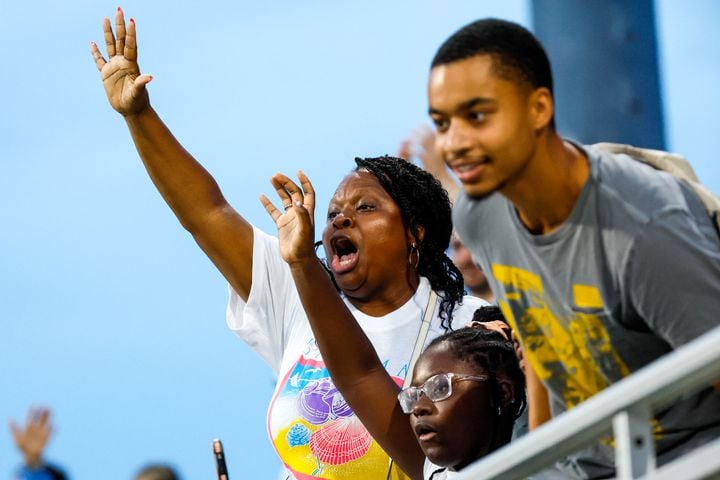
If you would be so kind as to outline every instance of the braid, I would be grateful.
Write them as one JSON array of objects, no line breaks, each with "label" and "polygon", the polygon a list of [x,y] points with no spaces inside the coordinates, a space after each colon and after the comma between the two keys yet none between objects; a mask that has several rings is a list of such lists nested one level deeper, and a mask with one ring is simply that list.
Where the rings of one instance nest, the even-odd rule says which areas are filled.
[{"label": "braid", "polygon": [[[448,350],[460,360],[465,361],[474,365],[494,378],[503,377],[507,378],[512,382],[514,394],[506,412],[512,415],[508,416],[513,423],[522,413],[526,406],[525,389],[525,379],[519,364],[512,342],[507,340],[498,332],[482,328],[468,327],[449,332],[433,340],[428,346],[426,350],[445,341],[449,346]],[[500,405],[499,390],[495,387],[494,392],[496,405]]]},{"label": "braid", "polygon": [[473,314],[472,322],[488,322],[498,320],[508,324],[501,310],[498,306],[494,305],[487,305],[477,309]]},{"label": "braid", "polygon": [[[356,158],[357,170],[365,170],[374,175],[384,189],[398,205],[404,224],[418,240],[419,262],[417,269],[418,274],[427,278],[432,288],[440,297],[440,316],[442,324],[446,331],[450,328],[453,310],[457,304],[462,302],[464,294],[464,285],[462,275],[445,253],[448,248],[452,231],[451,206],[447,193],[434,176],[409,162],[395,157],[384,156],[375,158]],[[420,241],[420,228],[424,229],[424,238]]]}]

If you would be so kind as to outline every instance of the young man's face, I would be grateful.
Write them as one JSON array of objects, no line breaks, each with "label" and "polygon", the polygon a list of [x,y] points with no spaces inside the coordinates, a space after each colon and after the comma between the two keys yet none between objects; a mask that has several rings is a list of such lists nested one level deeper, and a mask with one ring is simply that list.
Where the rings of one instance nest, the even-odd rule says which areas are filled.
[{"label": "young man's face", "polygon": [[492,56],[483,54],[436,67],[431,70],[428,89],[430,113],[437,130],[437,147],[448,165],[461,182],[466,193],[472,197],[481,197],[513,185],[520,180],[535,150],[537,126],[537,117],[533,102],[533,93],[528,87],[498,76],[493,67]]}]

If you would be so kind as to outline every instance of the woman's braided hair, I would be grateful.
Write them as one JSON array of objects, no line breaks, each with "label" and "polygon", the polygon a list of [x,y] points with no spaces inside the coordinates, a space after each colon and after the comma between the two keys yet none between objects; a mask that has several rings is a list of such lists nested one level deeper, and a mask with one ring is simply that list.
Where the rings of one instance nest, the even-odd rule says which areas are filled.
[{"label": "woman's braided hair", "polygon": [[[404,224],[416,238],[419,252],[418,274],[427,278],[432,288],[440,297],[440,318],[446,330],[450,328],[453,311],[456,305],[462,301],[464,294],[464,283],[461,273],[445,253],[449,245],[452,231],[451,204],[447,193],[434,176],[411,163],[399,158],[387,156],[372,158],[356,158],[356,171],[367,171],[376,177],[384,189],[398,205]],[[424,228],[424,236],[420,242],[420,228]]]}]

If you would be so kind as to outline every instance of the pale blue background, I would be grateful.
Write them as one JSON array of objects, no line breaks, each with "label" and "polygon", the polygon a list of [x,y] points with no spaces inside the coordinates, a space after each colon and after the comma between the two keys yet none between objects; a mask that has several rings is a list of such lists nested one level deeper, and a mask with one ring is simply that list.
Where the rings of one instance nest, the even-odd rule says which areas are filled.
[{"label": "pale blue background", "polygon": [[[103,1],[0,1],[0,417],[23,419],[28,405],[48,405],[54,409],[56,430],[48,456],[65,466],[74,479],[128,479],[145,461],[164,460],[174,463],[187,479],[215,478],[209,441],[218,436],[224,439],[232,478],[276,478],[279,465],[265,433],[265,410],[274,383],[270,370],[224,327],[226,284],[165,206],[143,171],[122,119],[109,108],[87,46],[92,39],[102,43],[100,20],[118,5]],[[219,1],[206,2],[129,0],[122,4],[127,14],[137,19],[141,67],[156,77],[150,87],[153,104],[183,143],[216,176],[232,204],[256,224],[273,231],[256,197],[270,190],[266,179],[277,170],[293,172],[301,166],[317,184],[322,209],[339,179],[352,167],[352,157],[393,153],[400,139],[426,117],[425,85],[430,58],[442,40],[459,27],[481,16],[500,16],[529,25],[529,9],[524,1],[390,2],[277,1],[264,3]],[[657,7],[668,147],[689,156],[705,184],[720,192],[718,108],[720,104],[720,4],[713,1],[660,0]],[[19,459],[6,428],[0,429],[0,479],[9,477]]]}]

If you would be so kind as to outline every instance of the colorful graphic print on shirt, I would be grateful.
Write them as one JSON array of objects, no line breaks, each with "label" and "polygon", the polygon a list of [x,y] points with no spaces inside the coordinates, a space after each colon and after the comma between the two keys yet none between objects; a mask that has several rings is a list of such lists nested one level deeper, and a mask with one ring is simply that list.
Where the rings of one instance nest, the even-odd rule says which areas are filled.
[{"label": "colorful graphic print on shirt", "polygon": [[[298,480],[321,479],[346,479],[350,480],[387,479],[390,464],[389,457],[373,439],[345,401],[340,392],[336,389],[322,360],[314,359],[302,354],[283,379],[271,403],[269,411],[268,430],[272,441],[285,466]],[[394,466],[391,478],[400,480],[408,478]],[[401,386],[404,379],[394,376],[394,380]],[[308,351],[309,356],[317,357]]]}]

